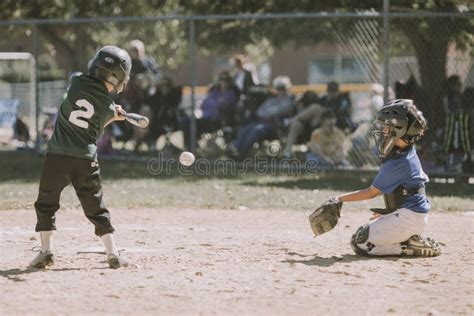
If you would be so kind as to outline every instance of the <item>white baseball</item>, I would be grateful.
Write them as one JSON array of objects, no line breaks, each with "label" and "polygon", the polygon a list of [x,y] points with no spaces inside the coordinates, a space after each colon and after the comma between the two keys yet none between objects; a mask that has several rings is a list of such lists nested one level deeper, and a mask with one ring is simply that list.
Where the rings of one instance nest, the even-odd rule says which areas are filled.
[{"label": "white baseball", "polygon": [[195,160],[195,157],[193,153],[186,151],[185,151],[181,153],[179,157],[179,161],[182,165],[187,166],[189,166],[193,164]]}]

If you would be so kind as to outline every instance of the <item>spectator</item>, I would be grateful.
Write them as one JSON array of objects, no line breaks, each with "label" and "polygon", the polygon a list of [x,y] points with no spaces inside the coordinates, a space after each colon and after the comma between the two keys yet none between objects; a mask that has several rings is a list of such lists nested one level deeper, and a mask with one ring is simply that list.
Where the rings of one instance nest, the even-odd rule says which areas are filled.
[{"label": "spectator", "polygon": [[137,74],[145,74],[151,78],[152,80],[157,81],[160,79],[160,71],[154,59],[146,56],[145,51],[145,46],[143,42],[137,39],[133,40],[129,43],[130,48],[129,51],[132,63],[131,73],[130,76],[132,80]]},{"label": "spectator", "polygon": [[258,84],[258,79],[250,70],[246,69],[245,64],[245,57],[242,55],[237,55],[233,57],[233,66],[235,70],[234,81],[235,85],[237,86],[241,93],[246,93],[248,90],[248,88],[257,84]]},{"label": "spectator", "polygon": [[351,115],[351,109],[352,105],[348,93],[341,93],[339,89],[339,84],[334,81],[327,83],[327,94],[321,100],[321,104],[328,110],[332,111],[337,119],[336,126],[347,134],[351,133],[355,130],[356,126],[352,120]]},{"label": "spectator", "polygon": [[317,93],[313,91],[309,90],[305,92],[304,92],[302,96],[296,101],[296,109],[298,113],[303,111],[312,105],[317,103],[321,100],[320,99]]},{"label": "spectator", "polygon": [[465,128],[466,141],[465,139],[467,158],[463,166],[463,172],[474,173],[474,166],[473,161],[472,152],[474,137],[474,130],[473,126],[474,120],[474,87],[467,87],[464,91],[463,96],[463,100],[465,112],[468,117],[464,119],[466,123]]},{"label": "spectator", "polygon": [[144,74],[136,74],[130,81],[127,85],[126,89],[124,89],[123,93],[118,96],[120,104],[124,107],[124,109],[128,112],[138,113],[145,102],[146,95],[148,91],[150,83]]},{"label": "spectator", "polygon": [[[143,83],[142,82],[143,75],[139,75],[134,77],[130,81],[122,93],[116,96],[114,101],[118,104],[122,105],[123,109],[128,112],[136,113],[140,113],[144,104],[145,100],[146,92],[142,87]],[[131,124],[124,121],[118,121],[111,124],[115,140],[126,142],[132,138],[134,134],[134,130]]]},{"label": "spectator", "polygon": [[456,113],[463,111],[464,106],[463,105],[463,94],[462,96],[463,85],[459,76],[457,75],[452,75],[447,79],[446,86],[446,92],[443,100],[444,104],[445,113],[449,115],[449,114]]},{"label": "spectator", "polygon": [[14,135],[16,140],[25,144],[26,146],[31,139],[30,137],[29,128],[24,119],[18,115],[17,114],[16,120],[13,126],[14,128]]},{"label": "spectator", "polygon": [[[145,99],[149,93],[149,89],[154,87],[159,78],[159,70],[153,58],[145,56],[145,46],[143,42],[137,39],[131,41],[129,44],[129,53],[131,58],[132,66],[130,74],[130,80],[128,84],[121,95],[117,96],[117,102],[123,106],[126,111],[135,113],[139,113],[143,111],[142,107],[145,103]],[[133,128],[124,122],[118,122],[115,125],[119,127],[118,132],[120,140],[128,141],[133,135]]]},{"label": "spectator", "polygon": [[[377,156],[376,151],[376,145],[371,135],[371,131],[373,127],[373,121],[374,117],[384,105],[384,87],[379,84],[371,84],[370,97],[365,105],[367,110],[363,111],[359,106],[359,121],[356,129],[348,136],[352,142],[352,152],[357,158],[353,162],[357,167],[361,167],[367,164],[378,165],[380,160],[373,158]],[[393,91],[389,90],[388,100],[392,100],[394,98]]]},{"label": "spectator", "polygon": [[312,130],[313,130],[319,125],[321,116],[325,110],[319,103],[319,98],[317,94],[311,91],[306,91],[298,101],[296,105],[298,112],[291,120],[289,130],[286,146],[283,153],[286,158],[291,158],[293,154],[292,149],[293,145],[297,143],[300,138],[304,138],[304,143],[308,140]]},{"label": "spectator", "polygon": [[40,140],[41,144],[45,144],[50,140],[53,133],[55,124],[57,117],[57,110],[54,108],[49,108],[45,107],[42,109],[42,113],[46,118],[44,122],[43,127],[41,131],[41,138]]},{"label": "spectator", "polygon": [[443,100],[446,114],[446,121],[444,131],[444,149],[447,155],[445,164],[447,171],[461,171],[463,163],[470,162],[471,141],[470,138],[470,110],[472,100],[469,97],[463,96],[461,78],[457,75],[453,75],[448,78],[446,88],[446,94]]},{"label": "spectator", "polygon": [[[229,113],[234,113],[238,97],[237,89],[233,85],[232,78],[228,72],[225,71],[220,73],[217,85],[211,88],[207,96],[204,100],[201,106],[202,113],[202,117],[196,120],[196,135],[198,139],[203,133],[208,133],[216,131],[221,128],[223,119],[224,121],[229,115]],[[181,126],[183,130],[185,139],[185,145],[188,149],[191,148],[191,121],[189,117],[185,117],[181,119]]]},{"label": "spectator", "polygon": [[349,165],[347,158],[351,145],[344,132],[337,127],[337,120],[333,112],[327,110],[321,117],[321,127],[312,132],[311,138],[308,144],[310,151],[307,158],[310,160],[315,160],[319,162],[320,166],[330,167],[339,166],[345,166]]},{"label": "spectator", "polygon": [[292,97],[289,93],[289,89],[291,86],[291,82],[289,78],[285,76],[279,76],[273,80],[273,85],[276,90],[276,95],[268,99],[257,108],[257,121],[249,123],[240,129],[234,144],[238,154],[241,157],[245,157],[254,144],[263,140],[276,136],[277,132],[277,128],[281,125],[281,119],[290,116],[294,110]]},{"label": "spectator", "polygon": [[[131,57],[132,65],[130,76],[130,80],[122,94],[118,95],[116,102],[122,105],[125,110],[129,112],[144,114],[152,113],[152,109],[146,106],[151,91],[155,90],[157,81],[159,77],[159,71],[153,58],[145,56],[145,45],[139,40],[134,40],[129,43],[130,48],[129,51]],[[133,139],[135,146],[135,150],[138,150],[140,145],[145,139],[145,133],[147,136],[150,132],[150,128],[146,130],[140,130],[123,121],[115,122],[112,129],[115,139],[126,142]]]},{"label": "spectator", "polygon": [[178,130],[178,122],[177,117],[178,109],[182,99],[182,86],[176,86],[172,78],[168,76],[162,76],[160,81],[147,97],[145,102],[150,105],[151,109],[150,128],[145,138],[145,140],[151,149],[155,149],[156,145],[156,142],[160,136],[172,131]]}]

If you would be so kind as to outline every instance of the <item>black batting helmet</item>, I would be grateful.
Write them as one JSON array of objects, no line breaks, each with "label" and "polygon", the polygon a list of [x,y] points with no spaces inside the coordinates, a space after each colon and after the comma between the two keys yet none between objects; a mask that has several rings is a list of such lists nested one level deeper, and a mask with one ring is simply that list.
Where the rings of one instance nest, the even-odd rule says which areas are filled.
[{"label": "black batting helmet", "polygon": [[88,72],[89,76],[108,82],[113,85],[116,92],[120,93],[129,81],[131,66],[131,60],[127,51],[115,46],[105,46],[99,49],[93,59],[88,63]]}]

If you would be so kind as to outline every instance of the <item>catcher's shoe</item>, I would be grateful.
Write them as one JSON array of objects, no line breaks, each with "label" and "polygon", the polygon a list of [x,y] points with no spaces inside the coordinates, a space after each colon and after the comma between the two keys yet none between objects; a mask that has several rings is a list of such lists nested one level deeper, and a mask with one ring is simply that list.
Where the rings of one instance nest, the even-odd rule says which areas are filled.
[{"label": "catcher's shoe", "polygon": [[441,249],[438,243],[434,240],[430,238],[424,238],[418,235],[413,235],[415,236],[410,237],[406,242],[402,243],[402,254],[408,256],[429,257],[433,257],[441,255]]},{"label": "catcher's shoe", "polygon": [[129,264],[128,263],[124,258],[119,255],[113,254],[109,254],[107,257],[107,261],[109,265],[109,267],[113,269],[117,269],[121,267],[128,267]]},{"label": "catcher's shoe", "polygon": [[43,269],[54,264],[54,255],[48,250],[46,251],[40,251],[33,261],[30,262],[29,266],[30,268]]}]

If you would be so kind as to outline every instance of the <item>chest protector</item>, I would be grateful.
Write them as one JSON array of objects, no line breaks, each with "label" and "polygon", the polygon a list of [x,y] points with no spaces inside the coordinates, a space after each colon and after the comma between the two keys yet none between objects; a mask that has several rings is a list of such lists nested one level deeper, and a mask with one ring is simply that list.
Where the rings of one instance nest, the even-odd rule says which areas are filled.
[{"label": "chest protector", "polygon": [[384,194],[385,209],[379,208],[372,208],[371,211],[379,214],[384,215],[391,213],[398,209],[403,205],[407,198],[409,196],[417,194],[425,194],[425,188],[424,186],[416,188],[405,188],[400,185],[393,192],[388,194]]}]

